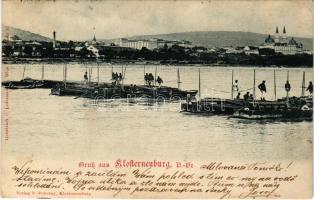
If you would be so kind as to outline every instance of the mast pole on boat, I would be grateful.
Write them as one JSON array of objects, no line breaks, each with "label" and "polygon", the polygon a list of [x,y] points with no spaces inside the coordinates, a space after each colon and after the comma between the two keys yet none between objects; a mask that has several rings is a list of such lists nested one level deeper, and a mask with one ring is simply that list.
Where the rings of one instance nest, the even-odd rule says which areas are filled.
[{"label": "mast pole on boat", "polygon": [[97,61],[97,82],[99,86],[99,78],[100,80],[99,73],[99,63]]},{"label": "mast pole on boat", "polygon": [[42,82],[44,79],[44,64],[42,64]]},{"label": "mast pole on boat", "polygon": [[89,84],[91,84],[92,72],[92,67],[90,67],[89,70]]},{"label": "mast pole on boat", "polygon": [[[286,94],[287,102],[288,104],[289,96],[289,92],[290,91],[286,90]],[[287,71],[287,83],[289,80],[289,71]]]},{"label": "mast pole on boat", "polygon": [[146,83],[145,79],[146,69],[146,65],[144,63],[144,71],[143,76],[144,74],[143,78],[144,82],[144,86]]},{"label": "mast pole on boat", "polygon": [[111,80],[113,80],[113,65],[111,63],[111,78],[112,76]]},{"label": "mast pole on boat", "polygon": [[90,77],[91,79],[90,74],[90,67],[88,67],[88,84],[90,84]]},{"label": "mast pole on boat", "polygon": [[92,76],[93,64],[90,69],[90,83],[92,83]]},{"label": "mast pole on boat", "polygon": [[232,75],[231,88],[231,100],[233,100],[233,85],[234,79],[233,81],[234,77],[234,72],[232,69]]},{"label": "mast pole on boat", "polygon": [[65,82],[65,63],[63,66],[63,74],[62,72],[63,76],[63,80],[62,78],[63,82]]},{"label": "mast pole on boat", "polygon": [[304,96],[305,94],[305,73],[303,70],[302,84],[302,91],[301,96]]},{"label": "mast pole on boat", "polygon": [[157,74],[157,65],[155,65],[155,71],[154,82],[154,86],[156,86],[156,82],[157,76],[156,78]]},{"label": "mast pole on boat", "polygon": [[254,76],[253,89],[253,103],[255,101],[256,97],[255,91],[256,83],[256,71],[254,68],[253,72],[254,72],[253,78]]},{"label": "mast pole on boat", "polygon": [[[290,91],[286,90],[286,105],[289,106],[289,92]],[[289,71],[287,71],[287,83],[289,80]]]},{"label": "mast pole on boat", "polygon": [[90,82],[90,67],[86,68],[88,69],[88,78],[87,83],[89,86]]},{"label": "mast pole on boat", "polygon": [[65,65],[65,87],[67,83],[67,62]]},{"label": "mast pole on boat", "polygon": [[67,70],[67,65],[65,62],[64,69],[64,84],[66,88],[66,84]]},{"label": "mast pole on boat", "polygon": [[125,74],[126,66],[123,66],[122,64],[122,78],[121,81],[123,90],[124,88],[124,82]]},{"label": "mast pole on boat", "polygon": [[123,77],[124,71],[123,73],[124,69],[123,64],[121,67],[121,73],[122,77],[119,83],[120,83],[120,84],[123,90]]},{"label": "mast pole on boat", "polygon": [[276,70],[274,70],[274,75],[273,73],[274,77],[274,96],[276,101],[277,101],[276,92]]},{"label": "mast pole on boat", "polygon": [[22,77],[22,81],[24,79],[25,71],[26,70],[26,66],[24,65]]},{"label": "mast pole on boat", "polygon": [[93,65],[92,65],[90,69],[91,70],[90,73],[90,83],[92,78]]},{"label": "mast pole on boat", "polygon": [[200,68],[199,69],[199,86],[198,90],[199,88],[198,94],[200,95],[198,95],[200,100],[201,96],[201,81]]},{"label": "mast pole on boat", "polygon": [[178,89],[180,89],[180,82],[181,84],[180,77],[180,72],[178,67],[177,69],[177,77],[178,85]]},{"label": "mast pole on boat", "polygon": [[124,87],[124,82],[126,70],[126,66],[125,65],[124,70],[122,76],[122,84]]}]

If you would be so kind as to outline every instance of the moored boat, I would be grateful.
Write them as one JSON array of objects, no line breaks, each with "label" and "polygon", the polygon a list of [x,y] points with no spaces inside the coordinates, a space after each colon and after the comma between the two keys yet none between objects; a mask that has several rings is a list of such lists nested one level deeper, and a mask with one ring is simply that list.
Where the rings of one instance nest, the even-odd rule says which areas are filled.
[{"label": "moored boat", "polygon": [[229,99],[213,98],[205,98],[198,101],[191,99],[187,99],[187,101],[183,103],[181,103],[181,112],[199,113],[214,114],[221,114],[228,115],[232,114],[238,109],[242,108],[245,104],[244,100],[239,99],[233,100]]},{"label": "moored boat", "polygon": [[166,87],[167,86],[159,87],[138,86],[134,85],[122,85],[108,84],[104,83],[100,84],[95,83],[89,84],[83,84],[77,85],[79,84],[70,85],[62,83],[55,85],[51,90],[51,95],[66,96],[72,96],[96,99],[104,98],[102,99],[127,98],[141,98],[156,99],[160,101],[167,100],[172,100],[179,101],[186,98],[187,95],[195,95],[197,92],[197,90],[180,90],[176,88]]},{"label": "moored boat", "polygon": [[275,101],[255,102],[251,102],[246,106],[236,111],[232,116],[232,117],[236,118],[256,120],[269,119],[289,119],[294,120],[292,119],[303,120],[313,120],[313,106],[312,102],[308,103],[305,101],[303,101],[304,97],[295,97],[294,100],[296,101],[287,100],[289,101]]}]

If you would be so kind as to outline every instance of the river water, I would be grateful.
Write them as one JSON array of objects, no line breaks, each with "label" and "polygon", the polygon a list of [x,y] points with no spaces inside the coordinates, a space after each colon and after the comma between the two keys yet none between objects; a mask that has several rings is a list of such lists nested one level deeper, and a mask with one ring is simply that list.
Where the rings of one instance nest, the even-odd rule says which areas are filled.
[{"label": "river water", "polygon": [[[245,160],[249,159],[260,160],[295,160],[312,159],[312,133],[313,127],[311,122],[250,121],[237,119],[229,119],[223,116],[197,116],[180,113],[180,103],[133,103],[123,100],[112,100],[95,104],[93,100],[80,98],[51,96],[49,89],[24,90],[6,90],[2,87],[2,95],[8,95],[9,108],[5,110],[9,115],[8,127],[9,140],[5,143],[4,153],[13,157],[26,156],[42,160],[46,158],[62,160],[112,160],[120,158],[135,159],[190,160],[236,159]],[[230,67],[180,66],[181,88],[187,90],[199,88],[198,68],[201,72],[201,96],[230,98],[231,82],[231,71],[234,70],[234,79],[239,80],[239,86],[243,95],[246,90],[252,92],[253,82],[253,67]],[[284,84],[287,79],[287,71],[289,71],[289,79],[292,87],[291,96],[301,94],[302,71],[306,71],[306,84],[313,79],[312,69],[294,69],[276,68],[277,98],[285,96]],[[24,77],[28,77],[40,79],[42,75],[42,64],[12,64],[2,66],[9,71],[4,80],[21,80],[25,66]],[[266,99],[274,99],[274,68],[256,68],[256,84],[266,79],[267,91]],[[177,87],[177,66],[157,66],[157,73],[164,81],[164,85]],[[143,77],[144,69],[143,65],[128,65],[126,69],[125,84],[143,84]],[[63,64],[44,64],[44,79],[63,80]],[[86,66],[81,64],[67,64],[67,80],[82,81]],[[99,69],[99,80],[109,82],[112,70],[119,73],[122,69],[121,65],[100,64]],[[97,82],[97,65],[93,64],[87,67],[93,66],[92,80]],[[146,65],[145,72],[155,74],[156,66]]]}]

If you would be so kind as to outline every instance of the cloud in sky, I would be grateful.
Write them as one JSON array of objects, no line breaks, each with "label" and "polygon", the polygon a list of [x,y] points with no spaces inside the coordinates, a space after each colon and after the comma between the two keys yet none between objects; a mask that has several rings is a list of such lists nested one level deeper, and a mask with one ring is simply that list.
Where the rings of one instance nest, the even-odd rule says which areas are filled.
[{"label": "cloud in sky", "polygon": [[79,0],[73,1],[58,0],[52,1],[28,1],[6,0],[3,3],[3,24],[30,31],[51,37],[53,29],[57,31],[58,40],[85,40],[93,37],[93,27],[95,27],[96,37],[104,39],[123,37],[137,35],[195,31],[242,31],[273,34],[277,25],[281,29],[285,25],[289,35],[304,37],[312,37],[312,10],[313,6],[310,0],[303,0],[295,1],[291,0],[279,1],[272,1],[268,0],[260,1],[246,1],[242,0],[234,1],[220,1],[216,0],[206,1],[141,1],[137,0],[129,1],[112,1],[108,0],[88,1]]}]

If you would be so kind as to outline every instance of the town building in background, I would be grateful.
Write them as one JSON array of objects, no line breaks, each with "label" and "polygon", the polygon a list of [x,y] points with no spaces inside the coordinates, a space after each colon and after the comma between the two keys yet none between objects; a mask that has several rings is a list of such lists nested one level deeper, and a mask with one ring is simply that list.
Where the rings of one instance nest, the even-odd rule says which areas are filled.
[{"label": "town building in background", "polygon": [[144,47],[150,50],[152,50],[158,48],[163,48],[164,46],[171,47],[174,45],[175,45],[187,48],[191,48],[192,46],[192,42],[184,40],[166,40],[155,38],[149,39],[135,40],[124,38],[119,38],[115,43],[115,45],[122,47],[127,47],[137,49],[141,49]]},{"label": "town building in background", "polygon": [[215,47],[199,45],[192,45],[192,42],[185,40],[171,40],[156,38],[137,39],[121,38],[114,42],[111,40],[97,40],[95,31],[90,40],[84,41],[63,41],[57,40],[57,31],[52,31],[52,39],[48,39],[39,41],[35,40],[23,40],[23,36],[11,34],[6,30],[2,41],[2,55],[4,59],[30,58],[69,58],[80,59],[117,60],[125,60],[129,62],[144,61],[165,63],[206,64],[236,64],[265,66],[276,65],[289,65],[294,66],[305,65],[312,66],[313,61],[312,56],[312,50],[307,50],[303,49],[303,45],[293,38],[287,38],[285,26],[281,35],[280,35],[277,27],[275,36],[268,35],[262,45],[250,46],[252,45]]},{"label": "town building in background", "polygon": [[276,53],[281,53],[285,55],[293,55],[297,54],[304,53],[302,43],[296,41],[293,37],[289,39],[287,38],[286,33],[286,29],[287,28],[283,27],[283,31],[281,36],[278,30],[278,27],[276,27],[276,31],[275,36],[268,35],[267,39],[266,37],[264,44],[259,47],[261,49],[265,48],[269,49],[273,49]]},{"label": "town building in background", "polygon": [[132,40],[125,38],[121,38],[115,42],[115,45],[122,47],[125,47],[137,49],[142,49],[144,47],[151,50],[157,48],[157,41],[156,39],[144,40]]}]

